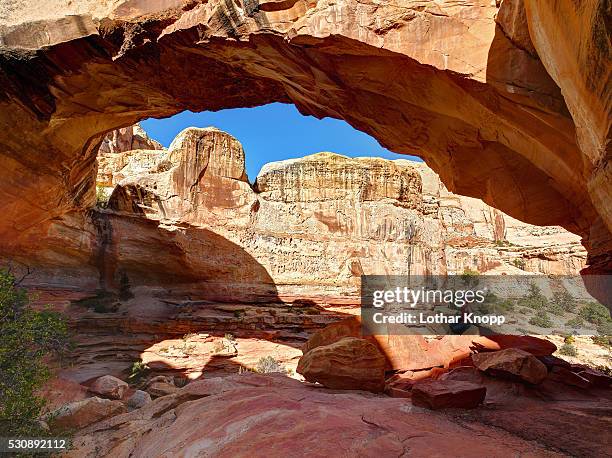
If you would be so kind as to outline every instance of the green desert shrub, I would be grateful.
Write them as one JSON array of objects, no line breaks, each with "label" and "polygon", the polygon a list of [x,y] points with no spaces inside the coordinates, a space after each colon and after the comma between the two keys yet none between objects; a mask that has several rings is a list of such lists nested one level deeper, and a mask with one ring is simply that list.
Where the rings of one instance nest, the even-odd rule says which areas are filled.
[{"label": "green desert shrub", "polygon": [[569,343],[565,343],[559,348],[559,353],[566,356],[572,356],[574,357],[578,355],[578,353],[577,349],[574,344]]},{"label": "green desert shrub", "polygon": [[612,335],[612,323],[611,321],[607,321],[597,326],[597,331],[600,335],[605,336],[607,336]]},{"label": "green desert shrub", "polygon": [[564,290],[565,291],[559,292],[554,292],[551,302],[556,305],[565,312],[573,312],[576,308],[576,301],[571,294]]},{"label": "green desert shrub", "polygon": [[595,344],[609,349],[612,348],[612,335],[599,335],[595,336],[590,337]]},{"label": "green desert shrub", "polygon": [[548,301],[546,308],[547,312],[548,312],[556,316],[563,316],[565,313],[565,311],[560,304],[550,301],[549,303]]},{"label": "green desert shrub", "polygon": [[530,324],[544,328],[549,328],[553,326],[553,324],[548,315],[544,310],[539,310],[529,321]]},{"label": "green desert shrub", "polygon": [[480,274],[478,271],[466,268],[461,275],[461,280],[467,288],[473,288],[477,286],[480,282],[479,278]]},{"label": "green desert shrub", "polygon": [[577,316],[567,321],[565,324],[567,327],[578,328],[583,326],[584,322],[580,317]]},{"label": "green desert shrub", "polygon": [[30,306],[26,291],[20,287],[14,276],[8,270],[0,270],[0,436],[35,436],[44,434],[37,421],[45,404],[44,400],[36,394],[38,390],[50,376],[50,372],[43,359],[52,354],[59,354],[67,349],[68,343],[66,323],[58,313],[48,310],[35,310]]},{"label": "green desert shrub", "polygon": [[139,381],[149,372],[150,368],[141,360],[136,360],[132,365],[130,370],[130,374],[128,378],[130,382],[134,383]]},{"label": "green desert shrub", "polygon": [[596,301],[592,301],[583,306],[579,311],[578,315],[585,320],[593,324],[600,325],[610,322],[612,322],[610,315],[610,311],[603,305]]},{"label": "green desert shrub", "polygon": [[519,305],[530,308],[536,310],[544,309],[547,305],[548,302],[546,298],[541,292],[540,288],[536,284],[532,282],[529,287],[529,293],[520,299],[519,300]]},{"label": "green desert shrub", "polygon": [[108,204],[110,197],[103,186],[97,186],[96,189],[96,206],[100,208],[106,208]]}]

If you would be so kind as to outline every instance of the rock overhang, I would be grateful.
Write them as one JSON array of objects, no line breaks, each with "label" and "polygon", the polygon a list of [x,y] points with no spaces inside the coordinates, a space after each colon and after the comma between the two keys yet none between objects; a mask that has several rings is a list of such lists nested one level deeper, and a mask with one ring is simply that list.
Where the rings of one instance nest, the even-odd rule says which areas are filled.
[{"label": "rock overhang", "polygon": [[[603,2],[592,2],[583,12],[564,2],[549,7],[531,2],[503,2],[495,23],[496,8],[488,1],[478,5],[446,3],[424,8],[346,2],[309,4],[297,10],[280,5],[269,8],[219,2],[166,2],[155,7],[131,1],[100,5],[82,1],[71,4],[57,0],[55,10],[38,14],[5,7],[1,34],[5,49],[2,60],[4,169],[12,172],[3,179],[2,191],[16,199],[4,206],[3,251],[9,251],[12,242],[33,227],[70,211],[88,208],[94,199],[92,172],[96,147],[101,133],[146,117],[164,117],[186,109],[201,110],[256,105],[273,101],[293,102],[304,114],[339,117],[373,136],[394,152],[419,154],[438,172],[450,190],[480,198],[522,220],[537,224],[559,224],[583,236],[592,272],[610,272],[610,216],[606,171],[600,163],[608,154],[596,144],[609,135],[600,109],[582,110],[579,102],[601,107],[610,91],[599,84],[606,72],[606,47],[591,46],[587,37],[601,25],[588,21],[605,14]],[[577,43],[562,56],[549,43],[560,23],[554,9],[573,14],[572,31],[586,39],[583,50]],[[587,55],[591,60],[587,72],[577,71],[572,80],[555,70],[561,62],[582,63]],[[518,9],[511,27],[506,24],[508,8]],[[575,136],[591,120],[587,135]],[[581,90],[573,93],[577,81]]]}]

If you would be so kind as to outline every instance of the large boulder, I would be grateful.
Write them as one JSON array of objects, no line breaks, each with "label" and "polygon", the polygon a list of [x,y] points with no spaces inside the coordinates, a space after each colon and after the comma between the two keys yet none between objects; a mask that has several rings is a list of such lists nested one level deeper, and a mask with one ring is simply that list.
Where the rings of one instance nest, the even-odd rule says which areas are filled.
[{"label": "large boulder", "polygon": [[126,407],[121,401],[115,400],[104,399],[97,397],[93,397],[67,404],[46,415],[43,419],[49,423],[52,429],[59,430],[65,430],[80,429],[107,418],[127,411]]},{"label": "large boulder", "polygon": [[366,340],[352,337],[347,337],[329,345],[320,346],[310,351],[301,357],[298,364],[297,372],[303,375],[307,381],[320,383],[329,388],[338,389],[365,390],[379,393],[384,387],[385,359],[376,346]]},{"label": "large boulder", "polygon": [[111,399],[121,399],[128,388],[128,384],[125,382],[111,375],[107,375],[100,377],[93,381],[89,388],[90,391],[103,397]]},{"label": "large boulder", "polygon": [[472,359],[475,366],[480,370],[492,376],[502,377],[517,380],[524,381],[533,384],[541,383],[548,375],[547,366],[531,354],[523,350],[512,348],[501,350],[502,351],[484,353],[480,353],[472,355]]},{"label": "large boulder", "polygon": [[362,338],[362,327],[360,317],[356,316],[352,316],[330,324],[312,334],[305,344],[302,347],[302,352],[305,354],[311,350],[318,347],[332,344],[346,337],[351,337]]},{"label": "large boulder", "polygon": [[[361,317],[353,316],[331,324],[313,334],[302,348],[304,354],[317,347],[332,344],[346,337],[362,338],[374,344],[384,356],[386,360],[386,370],[418,370],[447,365],[452,358],[442,344],[432,345],[422,335],[400,335],[401,329],[395,330],[389,326],[388,334],[380,335],[362,336]],[[460,352],[462,356],[469,356],[469,350]]]},{"label": "large boulder", "polygon": [[474,408],[481,404],[484,400],[486,395],[486,387],[478,384],[465,381],[449,380],[431,380],[418,383],[412,389],[412,403],[417,406],[425,407],[430,409],[453,408],[460,408],[469,409]]}]

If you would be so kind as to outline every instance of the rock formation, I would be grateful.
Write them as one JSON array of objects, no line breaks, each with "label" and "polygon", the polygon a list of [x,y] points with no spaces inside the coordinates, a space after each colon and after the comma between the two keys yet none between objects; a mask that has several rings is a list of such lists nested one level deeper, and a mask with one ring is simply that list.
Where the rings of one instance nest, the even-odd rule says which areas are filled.
[{"label": "rock formation", "polygon": [[[252,187],[246,178],[244,150],[235,137],[213,128],[202,129],[190,128],[180,133],[167,150],[141,150],[100,152],[97,186],[113,191],[104,209],[85,214],[73,213],[53,223],[46,233],[38,233],[17,259],[36,268],[35,277],[39,283],[90,290],[98,288],[116,290],[122,285],[131,287],[167,285],[202,291],[202,285],[209,285],[205,296],[217,300],[252,300],[256,297],[346,298],[350,303],[357,304],[360,274],[450,274],[473,270],[489,273],[522,274],[528,273],[576,275],[585,264],[585,252],[580,246],[578,237],[558,227],[537,227],[520,222],[478,200],[449,193],[434,172],[423,163],[366,158],[352,159],[329,152],[265,165]],[[67,260],[66,251],[75,254]],[[165,248],[151,251],[152,246]]]},{"label": "rock formation", "polygon": [[489,353],[480,353],[472,356],[472,360],[477,368],[492,375],[499,376],[509,377],[535,384],[541,383],[547,376],[548,372],[546,366],[534,356],[525,351],[513,348],[508,348],[497,352]]},{"label": "rock formation", "polygon": [[[167,150],[124,150],[113,144],[113,153],[99,152],[98,187],[113,190],[107,202],[87,214],[74,212],[59,219],[31,239],[18,259],[34,268],[27,281],[40,292],[72,300],[72,305],[62,305],[79,331],[80,351],[71,378],[80,381],[107,373],[118,375],[138,357],[163,373],[171,367],[189,377],[201,376],[204,367],[229,373],[237,363],[254,368],[261,352],[273,347],[265,339],[282,339],[285,345],[278,355],[284,366],[295,369],[301,345],[316,330],[354,311],[360,300],[360,274],[393,274],[461,273],[468,269],[497,274],[577,274],[586,259],[577,237],[558,227],[538,227],[524,224],[475,199],[457,196],[447,191],[435,173],[423,163],[366,158],[352,159],[329,152],[265,165],[253,186],[247,181],[243,148],[233,136],[213,128],[190,128],[180,133]],[[380,336],[376,343],[388,359],[388,369],[421,370],[443,365],[469,356],[472,343],[446,340],[429,345],[422,337],[405,339]],[[243,350],[232,363],[213,356],[213,345],[227,331],[239,337]],[[165,347],[182,347],[172,340],[195,331],[213,335],[189,340],[202,356],[160,351]],[[357,324],[342,335],[359,337],[361,325]],[[120,360],[107,349],[122,347]],[[494,343],[488,340],[483,345],[493,349]],[[166,344],[154,339],[163,334]]]},{"label": "rock formation", "polygon": [[353,0],[310,2],[233,2],[177,0],[158,2],[127,0],[105,2],[55,0],[36,6],[17,1],[2,5],[0,12],[0,59],[1,191],[6,198],[1,203],[0,239],[2,255],[17,257],[59,218],[82,213],[95,203],[95,155],[105,133],[147,117],[164,117],[188,109],[193,111],[252,106],[275,101],[293,103],[305,114],[340,118],[372,135],[392,151],[421,155],[452,192],[477,197],[520,220],[539,225],[559,225],[581,236],[589,255],[587,272],[610,272],[612,215],[610,195],[610,84],[609,8],[604,0],[586,2],[522,0],[419,3],[407,0],[396,4],[358,2]]},{"label": "rock formation", "polygon": [[307,381],[320,383],[328,388],[337,389],[355,389],[376,392],[382,392],[384,387],[385,367],[385,358],[374,344],[366,340],[353,337],[345,337],[332,344],[317,347],[305,354],[300,360],[296,371],[303,375]]},{"label": "rock formation", "polygon": [[469,382],[459,381],[442,382],[442,381],[431,380],[416,384],[413,388],[411,397],[413,405],[429,408],[434,410],[444,408],[459,408],[468,409],[475,408],[484,401],[486,394],[486,387]]},{"label": "rock formation", "polygon": [[48,419],[52,428],[64,431],[80,429],[106,418],[126,412],[126,408],[120,401],[116,400],[103,399],[98,397],[90,397],[85,399],[67,404],[52,412],[48,415]]},{"label": "rock formation", "polygon": [[[608,452],[602,436],[608,425],[605,412],[610,406],[609,396],[602,389],[578,390],[553,381],[534,387],[493,379],[472,368],[458,368],[428,392],[431,407],[448,407],[459,400],[444,406],[444,389],[464,394],[462,408],[480,402],[486,386],[485,402],[493,408],[457,412],[440,410],[435,414],[411,405],[411,401],[356,391],[345,392],[310,386],[280,375],[243,374],[195,381],[169,395],[158,398],[131,412],[114,416],[81,429],[74,436],[74,449],[67,455],[76,457],[111,456],[178,456],[197,453],[222,457],[246,455],[264,456],[289,455],[293,456],[338,455],[340,451],[349,455],[399,456],[409,450],[421,456],[456,455],[458,450],[467,450],[477,456],[522,455],[549,457],[569,455],[588,456],[603,456]],[[418,393],[414,404],[420,405]]]},{"label": "rock formation", "polygon": [[[612,173],[610,167],[610,9],[608,0],[400,1],[396,3],[347,0],[296,1],[140,0],[51,0],[34,2],[4,2],[0,7],[0,152],[0,258],[35,268],[29,280],[78,326],[76,364],[63,372],[79,382],[124,371],[163,339],[184,334],[181,355],[189,353],[187,334],[209,328],[216,335],[193,339],[208,349],[226,331],[296,348],[313,332],[343,314],[336,309],[356,304],[356,279],[363,273],[451,273],[470,268],[486,271],[565,273],[584,267],[583,254],[558,226],[578,235],[588,254],[583,274],[612,272]],[[609,377],[587,368],[561,364],[526,353],[508,361],[503,349],[496,362],[501,372],[523,376],[523,361],[536,371],[522,378],[540,383],[535,386],[490,377],[472,367],[459,367],[439,377],[445,390],[428,392],[429,400],[471,382],[486,387],[485,402],[495,405],[460,417],[412,410],[406,400],[362,393],[340,394],[278,376],[246,375],[196,381],[183,388],[156,381],[154,400],[129,413],[123,400],[81,399],[57,410],[60,426],[78,428],[73,456],[172,456],[194,450],[219,457],[255,453],[378,455],[454,454],[468,443],[474,455],[604,455],[608,449],[601,436],[609,427]],[[272,102],[294,103],[303,114],[341,118],[395,152],[422,156],[437,176],[420,165],[371,159],[353,160],[328,153],[268,166],[253,186],[245,179],[243,150],[235,139],[214,129],[185,131],[166,152],[131,125],[147,117],[166,117],[179,112],[254,106]],[[378,344],[394,369],[407,363],[410,350],[433,350],[417,358],[430,374],[446,372],[466,350],[459,341],[394,338]],[[179,375],[186,369],[164,355],[153,362]],[[550,232],[546,247],[532,245],[530,237]],[[480,198],[497,211],[454,194]],[[336,346],[319,344],[305,356]],[[113,188],[108,205],[104,207],[104,188]],[[96,161],[101,144],[100,177],[96,177]],[[610,297],[590,284],[604,302]],[[202,368],[215,367],[213,354]]]}]

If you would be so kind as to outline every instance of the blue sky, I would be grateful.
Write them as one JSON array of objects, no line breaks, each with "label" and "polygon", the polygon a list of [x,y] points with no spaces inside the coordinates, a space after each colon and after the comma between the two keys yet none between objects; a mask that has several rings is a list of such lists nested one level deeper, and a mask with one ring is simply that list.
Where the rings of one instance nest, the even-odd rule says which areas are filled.
[{"label": "blue sky", "polygon": [[330,118],[319,120],[311,116],[302,116],[293,105],[275,103],[254,108],[227,109],[216,112],[207,112],[195,113],[186,111],[165,119],[149,119],[140,123],[150,136],[167,147],[178,133],[188,126],[201,127],[214,126],[231,134],[241,142],[245,151],[247,173],[252,183],[265,163],[304,156],[323,151],[330,151],[353,157],[362,156],[374,156],[392,159],[418,159],[410,156],[395,154],[380,146],[376,140],[364,133],[356,130],[343,121]]}]

